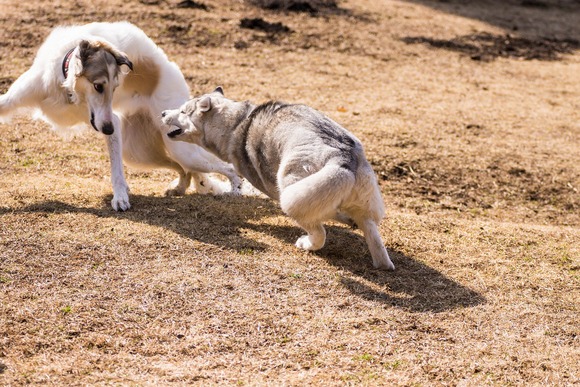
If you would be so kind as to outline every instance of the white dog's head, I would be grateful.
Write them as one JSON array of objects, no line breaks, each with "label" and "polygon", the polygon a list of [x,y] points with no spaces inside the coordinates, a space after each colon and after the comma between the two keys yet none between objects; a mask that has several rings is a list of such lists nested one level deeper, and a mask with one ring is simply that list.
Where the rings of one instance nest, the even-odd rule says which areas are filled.
[{"label": "white dog's head", "polygon": [[90,41],[84,40],[71,52],[66,73],[66,79],[63,85],[67,91],[71,102],[77,104],[86,104],[88,108],[89,120],[94,129],[108,135],[112,134],[120,121],[113,113],[112,105],[114,92],[119,83],[119,75],[123,72],[121,66],[126,65],[130,70],[134,69],[132,63],[125,54],[117,50],[107,42],[101,41]]},{"label": "white dog's head", "polygon": [[167,135],[172,139],[198,144],[202,143],[205,133],[205,124],[208,120],[208,114],[212,109],[218,110],[221,105],[220,101],[225,100],[222,87],[217,87],[213,92],[190,100],[183,104],[180,108],[172,110],[166,110],[162,112],[162,122],[170,127]]}]

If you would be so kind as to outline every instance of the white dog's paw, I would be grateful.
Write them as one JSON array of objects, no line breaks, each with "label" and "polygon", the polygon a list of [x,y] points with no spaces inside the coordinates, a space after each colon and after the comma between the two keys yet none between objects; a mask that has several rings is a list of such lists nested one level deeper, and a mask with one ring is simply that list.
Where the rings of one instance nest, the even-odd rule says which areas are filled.
[{"label": "white dog's paw", "polygon": [[127,191],[124,191],[120,193],[115,193],[111,202],[112,207],[116,211],[124,211],[128,210],[131,206],[129,200],[129,196]]},{"label": "white dog's paw", "polygon": [[184,196],[187,189],[187,188],[181,178],[178,178],[169,184],[168,188],[165,192],[165,196],[169,197],[178,196]]},{"label": "white dog's paw", "polygon": [[164,194],[166,197],[183,196],[184,196],[185,192],[185,190],[174,188],[170,188],[166,190]]}]

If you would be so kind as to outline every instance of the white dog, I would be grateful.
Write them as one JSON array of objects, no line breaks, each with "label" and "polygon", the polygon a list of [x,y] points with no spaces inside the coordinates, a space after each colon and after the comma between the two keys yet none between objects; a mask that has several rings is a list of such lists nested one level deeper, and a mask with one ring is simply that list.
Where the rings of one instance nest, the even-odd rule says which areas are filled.
[{"label": "white dog", "polygon": [[378,226],[385,213],[384,206],[374,171],[366,159],[362,145],[354,135],[323,114],[307,106],[272,101],[258,106],[248,101],[238,102],[225,98],[220,87],[213,92],[188,101],[178,109],[163,111],[162,120],[169,127],[168,136],[174,139],[198,144],[209,150],[225,161],[231,162],[242,175],[255,187],[273,199],[279,200],[282,210],[299,224],[307,233],[297,240],[296,247],[308,250],[318,250],[324,246],[326,238],[323,222],[329,219],[335,219],[350,225],[356,224],[363,232],[372,257],[374,268],[393,270],[394,266],[382,241]]},{"label": "white dog", "polygon": [[21,110],[36,109],[40,117],[57,129],[89,124],[96,130],[105,134],[111,163],[111,177],[113,188],[112,208],[125,211],[130,207],[128,189],[123,170],[123,160],[130,165],[147,168],[162,167],[175,170],[180,174],[167,191],[166,195],[183,195],[193,179],[197,191],[220,191],[219,183],[210,181],[204,173],[216,172],[227,176],[232,184],[232,193],[240,194],[241,180],[234,168],[198,146],[169,140],[163,134],[160,121],[161,111],[183,104],[189,97],[189,90],[181,71],[143,31],[128,22],[94,23],[80,26],[60,27],[53,30],[39,50],[31,68],[16,80],[6,94],[0,96],[0,118],[8,119],[10,115]]}]

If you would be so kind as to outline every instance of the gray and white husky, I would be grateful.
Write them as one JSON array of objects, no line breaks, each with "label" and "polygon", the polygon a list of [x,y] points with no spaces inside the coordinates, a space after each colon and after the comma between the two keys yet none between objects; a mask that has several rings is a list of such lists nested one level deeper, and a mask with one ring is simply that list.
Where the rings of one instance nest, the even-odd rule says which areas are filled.
[{"label": "gray and white husky", "polygon": [[374,172],[365,157],[361,143],[355,136],[323,114],[305,105],[270,102],[257,106],[248,101],[238,102],[225,98],[222,90],[219,86],[214,92],[189,100],[178,109],[162,111],[162,122],[169,126],[168,134],[170,138],[200,145],[235,167],[250,183],[270,197],[279,201],[283,211],[297,222],[308,233],[297,240],[296,247],[308,250],[318,250],[324,246],[326,235],[323,222],[331,218],[351,225],[356,224],[363,232],[371,254],[374,268],[394,270],[394,266],[380,237],[378,226],[385,213],[384,206]]}]

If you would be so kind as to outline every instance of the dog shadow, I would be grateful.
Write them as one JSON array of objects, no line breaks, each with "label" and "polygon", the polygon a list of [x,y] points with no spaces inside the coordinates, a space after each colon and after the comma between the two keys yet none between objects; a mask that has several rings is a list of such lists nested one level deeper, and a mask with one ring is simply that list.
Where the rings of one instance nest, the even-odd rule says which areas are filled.
[{"label": "dog shadow", "polygon": [[[363,236],[346,226],[326,225],[327,237],[325,246],[314,254],[324,259],[330,264],[350,273],[341,277],[341,284],[355,295],[368,300],[383,303],[413,312],[441,312],[461,308],[473,307],[485,303],[485,298],[477,292],[417,260],[387,246],[389,254],[396,267],[395,272],[373,269],[371,256]],[[300,228],[285,226],[267,227],[253,224],[249,226],[257,231],[268,232],[277,238],[292,245],[303,232]]]},{"label": "dog shadow", "polygon": [[[194,194],[179,198],[156,197],[132,195],[132,209],[126,212],[113,212],[110,207],[110,196],[106,197],[101,208],[79,207],[58,201],[46,201],[18,209],[0,208],[0,215],[7,213],[83,213],[102,218],[116,218],[156,226],[176,233],[186,238],[218,246],[233,251],[265,251],[271,247],[245,236],[241,229],[248,229],[269,235],[286,243],[293,244],[303,232],[298,226],[275,225],[256,222],[265,217],[284,215],[275,202],[266,198],[201,195]],[[327,244],[320,250],[313,253],[332,265],[350,273],[342,276],[341,281],[344,287],[359,297],[414,312],[439,312],[460,308],[476,306],[485,302],[485,297],[415,259],[388,247],[389,253],[397,269],[393,273],[372,268],[372,261],[364,237],[346,226],[326,225],[327,233]]]},{"label": "dog shadow", "polygon": [[100,218],[111,218],[155,226],[175,233],[185,238],[226,248],[233,251],[265,251],[268,246],[244,236],[241,230],[250,226],[249,222],[277,213],[277,208],[273,206],[270,200],[258,197],[237,197],[225,195],[199,195],[195,194],[182,197],[155,197],[131,194],[131,209],[125,212],[117,212],[111,209],[110,202],[112,195],[104,196],[101,207],[89,207],[77,206],[59,201],[47,201],[35,203],[22,208],[0,208],[0,216],[6,213],[42,213],[57,214],[62,213],[87,214]]}]

